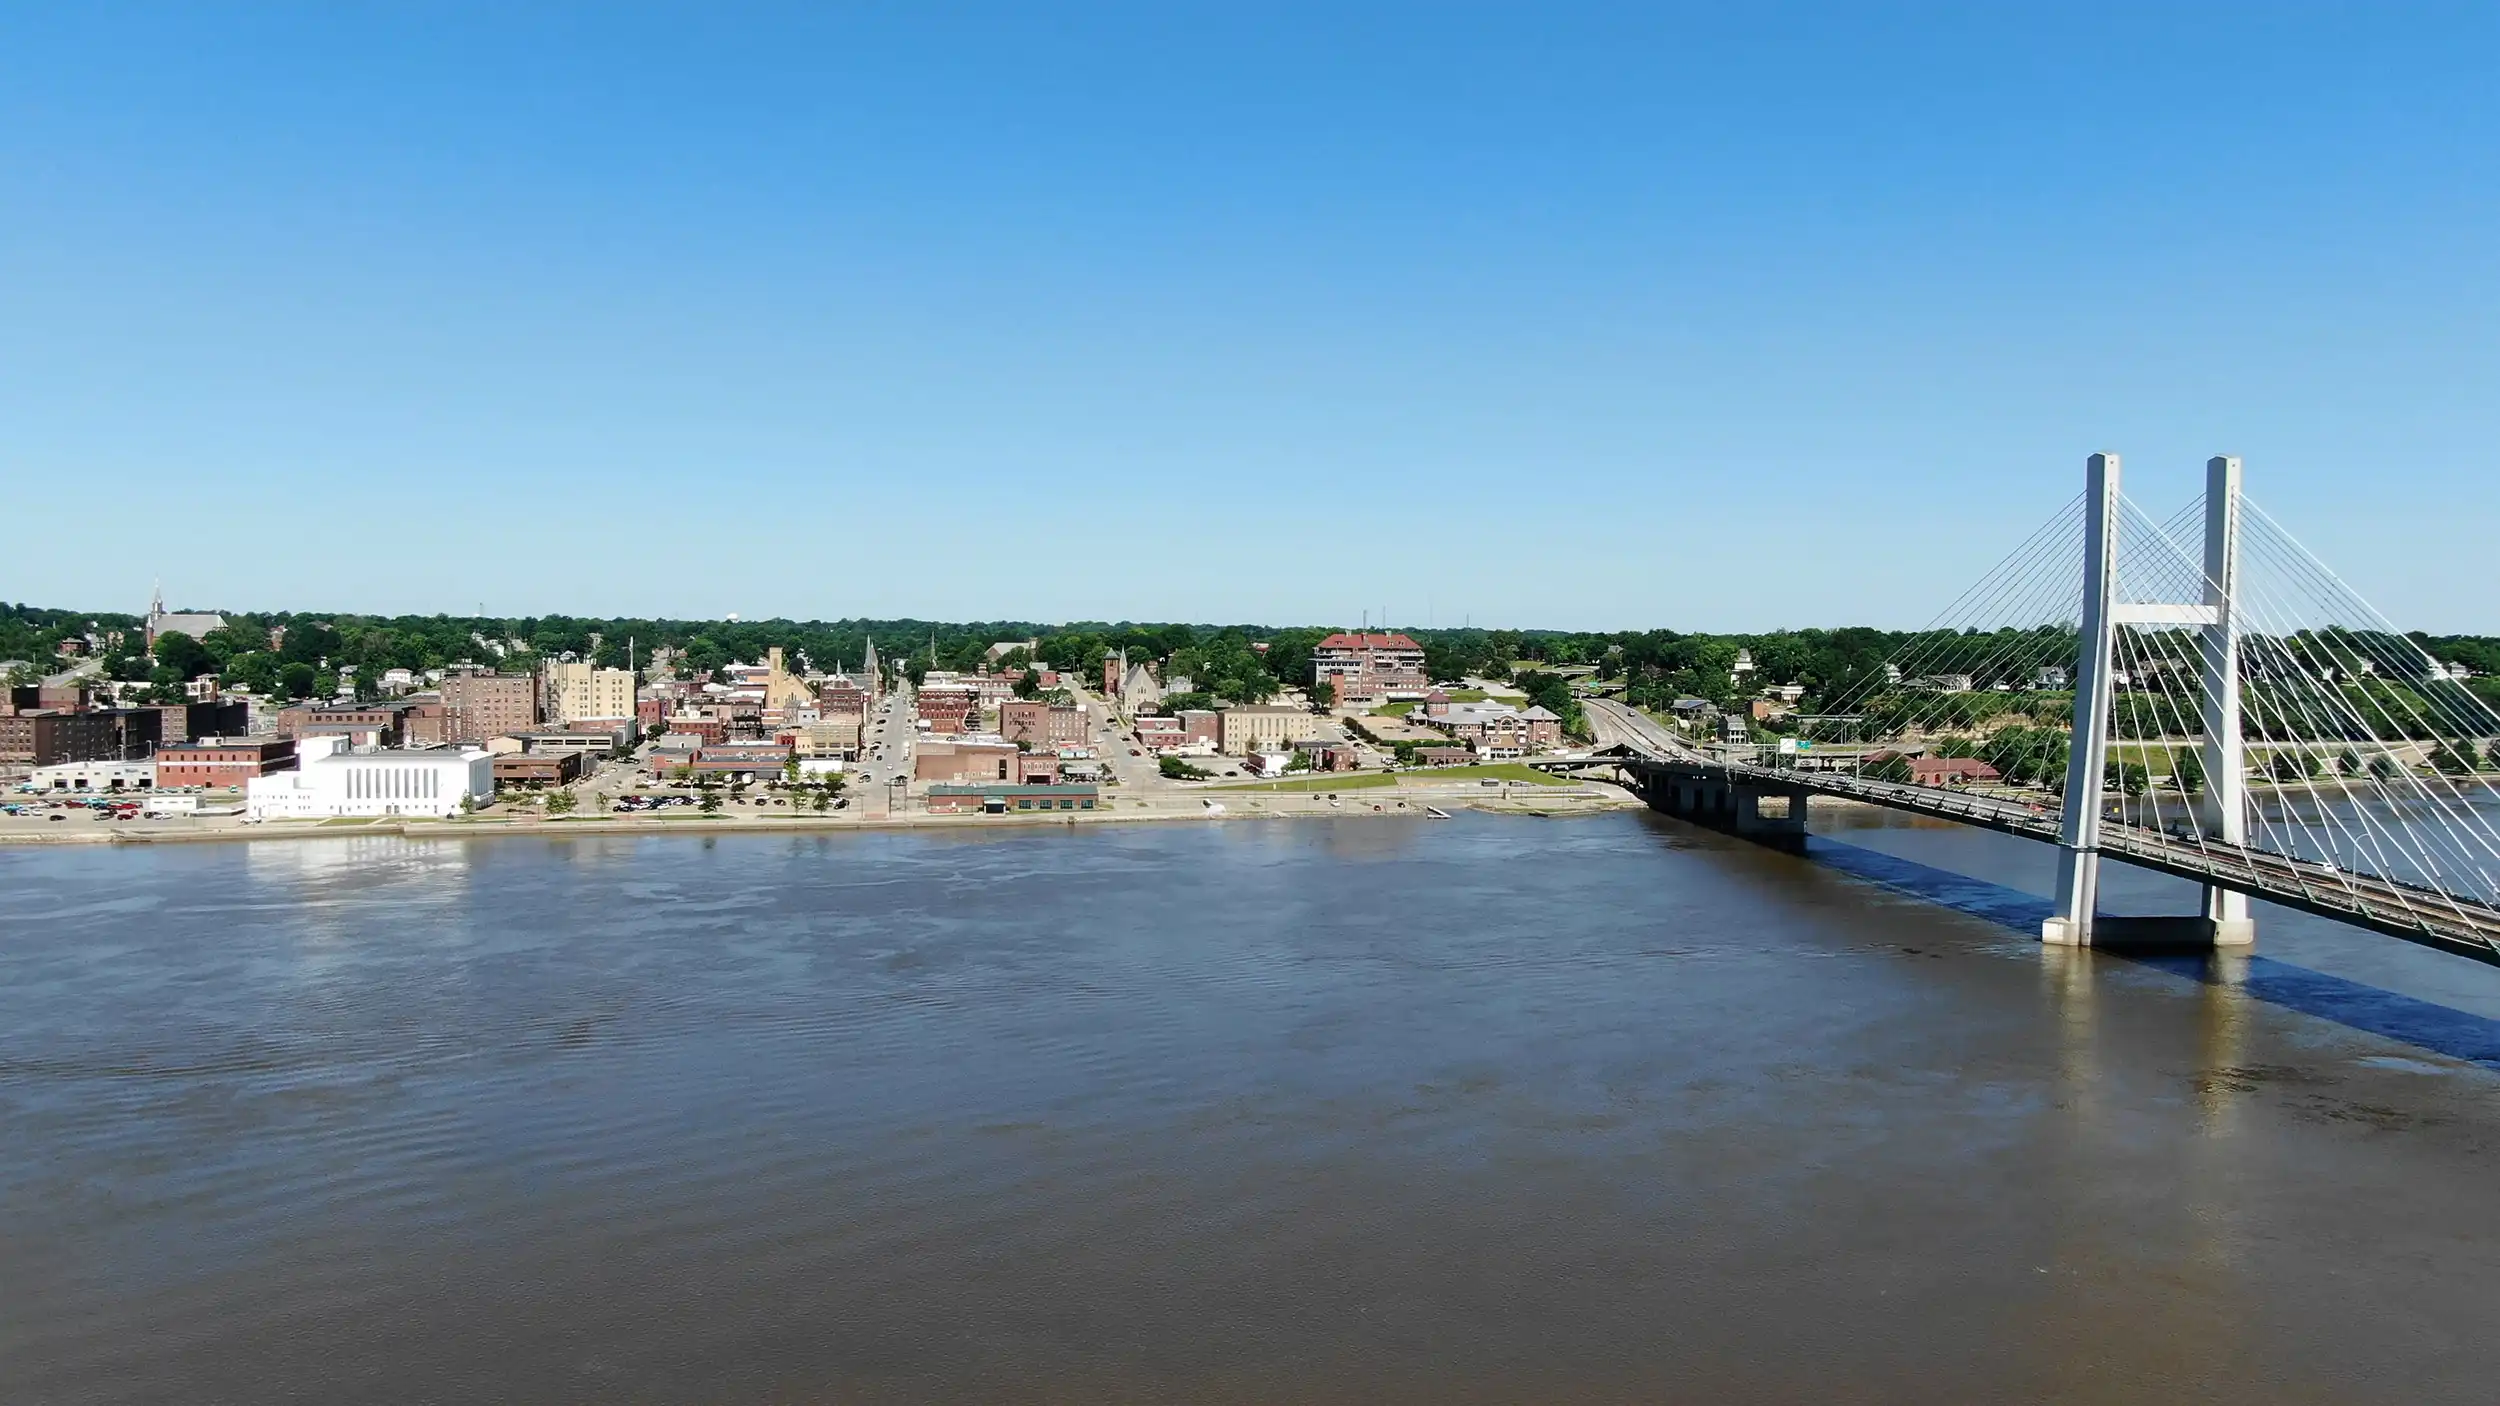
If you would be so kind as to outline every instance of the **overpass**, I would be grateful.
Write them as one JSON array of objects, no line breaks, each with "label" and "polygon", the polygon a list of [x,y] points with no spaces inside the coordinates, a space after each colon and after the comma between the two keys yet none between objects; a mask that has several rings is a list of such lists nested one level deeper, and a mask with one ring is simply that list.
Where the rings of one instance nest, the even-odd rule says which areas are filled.
[{"label": "overpass", "polygon": [[[2058,909],[2041,934],[2048,942],[2136,947],[2227,946],[2253,941],[2252,897],[2500,966],[2500,835],[2491,818],[2500,798],[2481,778],[2421,777],[2414,765],[2424,731],[2471,755],[2473,738],[2500,737],[2500,719],[2381,619],[2330,626],[2286,619],[2275,581],[2260,582],[2242,563],[2238,460],[2214,459],[2197,517],[2206,525],[2203,561],[2169,575],[2168,602],[2140,561],[2185,558],[2173,527],[2144,524],[2119,492],[2116,456],[2094,455],[2081,508],[2079,595],[2072,629],[2029,631],[2072,658],[2068,723],[2040,777],[2000,784],[1925,784],[1902,777],[1911,754],[1960,755],[1967,774],[1997,771],[1971,756],[2007,730],[1986,726],[2014,686],[1969,673],[1929,641],[1818,710],[1839,715],[1876,698],[1885,721],[1840,770],[1813,768],[1812,739],[1703,746],[1622,702],[1583,700],[1599,748],[1588,757],[1534,762],[1555,771],[1613,768],[1657,810],[1769,844],[1802,850],[1812,798],[1832,797],[1974,826],[2060,847]],[[2191,881],[2206,894],[2201,913],[2148,919],[2097,913],[2097,865],[2104,856]],[[1968,668],[2044,679],[2053,672],[1967,622],[1944,639],[1990,642],[1994,654]],[[2193,744],[2117,742],[2122,760],[2112,760],[2112,720],[2153,721],[2133,734],[2165,740],[2179,718],[2202,722]],[[2055,582],[2021,550],[1998,570]],[[2341,756],[2364,763],[2321,781],[2316,758]],[[2122,551],[2120,524],[2134,525],[2141,552]],[[2158,758],[2171,776],[2132,776]],[[2295,573],[2350,591],[2324,570]],[[1984,609],[2005,609],[2002,582]],[[2071,588],[2047,585],[2053,603]]]}]

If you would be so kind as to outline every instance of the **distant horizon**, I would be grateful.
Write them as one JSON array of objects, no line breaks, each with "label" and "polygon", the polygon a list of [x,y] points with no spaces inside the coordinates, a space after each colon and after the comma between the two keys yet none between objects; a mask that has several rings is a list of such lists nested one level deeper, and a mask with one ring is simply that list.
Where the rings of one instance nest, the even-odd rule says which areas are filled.
[{"label": "distant horizon", "polygon": [[[565,621],[649,623],[658,626],[735,625],[753,627],[781,624],[794,627],[860,625],[928,626],[968,630],[974,627],[1068,631],[1097,627],[1114,629],[1183,627],[1195,629],[1371,631],[1436,633],[1468,630],[1540,636],[1610,635],[1664,632],[1680,635],[1725,637],[1865,630],[1889,634],[1910,634],[1940,627],[1935,620],[1902,626],[1855,623],[1785,625],[1752,630],[1659,624],[1608,629],[1498,623],[1382,623],[1375,621],[1113,618],[1047,620],[984,616],[947,617],[910,615],[722,616],[587,614],[552,612],[483,615],[450,611],[375,611],[207,606],[168,599],[167,613],[338,620],[442,619],[474,622]],[[0,608],[144,622],[147,611],[113,611],[0,599]],[[2399,624],[2401,630],[2440,638],[2500,639],[2500,630],[2428,630]]]}]

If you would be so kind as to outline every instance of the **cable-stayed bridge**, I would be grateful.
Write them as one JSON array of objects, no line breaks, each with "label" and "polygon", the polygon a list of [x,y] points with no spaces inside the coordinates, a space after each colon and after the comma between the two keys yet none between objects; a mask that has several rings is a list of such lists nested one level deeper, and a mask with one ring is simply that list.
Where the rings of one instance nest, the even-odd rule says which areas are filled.
[{"label": "cable-stayed bridge", "polygon": [[[2089,459],[2086,489],[1890,659],[1824,686],[1780,738],[1698,739],[1618,702],[1587,701],[1599,752],[1549,767],[1618,766],[1657,809],[1776,844],[1802,844],[1809,798],[1826,795],[1967,823],[2059,846],[2059,885],[2044,941],[2084,945],[2236,945],[2253,941],[2252,896],[2500,965],[2500,793],[2477,766],[2483,748],[2500,735],[2500,713],[2389,622],[2242,492],[2238,459],[2212,459],[2201,500],[2158,520],[2123,494],[2117,455]],[[2166,918],[2118,917],[2097,912],[2098,868],[2104,855],[2202,884],[2201,912]]]}]

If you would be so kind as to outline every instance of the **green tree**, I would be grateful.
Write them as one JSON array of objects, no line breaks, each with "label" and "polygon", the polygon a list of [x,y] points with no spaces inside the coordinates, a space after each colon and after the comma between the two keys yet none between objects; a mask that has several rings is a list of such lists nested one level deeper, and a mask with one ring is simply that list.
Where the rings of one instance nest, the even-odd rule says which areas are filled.
[{"label": "green tree", "polygon": [[1182,780],[1194,780],[1205,779],[1212,774],[1189,763],[1177,756],[1167,755],[1159,758],[1158,767],[1161,775],[1169,779]]},{"label": "green tree", "polygon": [[705,815],[716,813],[721,809],[722,801],[718,791],[711,787],[705,786],[697,809]]},{"label": "green tree", "polygon": [[2480,763],[2478,749],[2473,741],[2459,738],[2442,741],[2433,750],[2430,757],[2431,765],[2440,772],[2450,774],[2469,774],[2478,770]]},{"label": "green tree", "polygon": [[317,680],[317,672],[312,664],[301,660],[285,663],[278,671],[277,692],[290,699],[302,699],[311,696]]},{"label": "green tree", "polygon": [[1017,674],[1012,687],[1013,694],[1019,699],[1030,700],[1038,697],[1042,691],[1039,674],[1030,668]]},{"label": "green tree", "polygon": [[1887,754],[1865,767],[1864,773],[1868,778],[1884,782],[1907,783],[1912,780],[1912,773],[1907,759],[1898,753]]},{"label": "green tree", "polygon": [[179,680],[185,681],[203,674],[218,671],[217,658],[195,638],[179,632],[169,632],[157,638],[153,652],[158,668],[172,671]]},{"label": "green tree", "polygon": [[576,810],[577,798],[572,791],[565,789],[556,789],[546,796],[546,807],[552,814],[566,814]]},{"label": "green tree", "polygon": [[1336,702],[1336,687],[1332,680],[1320,680],[1309,687],[1308,694],[1313,711],[1326,712],[1333,708]]},{"label": "green tree", "polygon": [[2183,748],[2173,751],[2171,765],[2172,778],[2178,790],[2187,795],[2199,795],[2205,788],[2206,778],[2200,756],[2194,748]]}]

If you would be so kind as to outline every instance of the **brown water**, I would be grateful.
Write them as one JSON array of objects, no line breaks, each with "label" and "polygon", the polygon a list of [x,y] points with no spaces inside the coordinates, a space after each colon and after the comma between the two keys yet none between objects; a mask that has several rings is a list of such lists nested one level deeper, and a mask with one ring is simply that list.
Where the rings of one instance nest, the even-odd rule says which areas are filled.
[{"label": "brown water", "polygon": [[[2491,1402],[2500,1356],[2481,1333],[2500,1292],[2499,1076],[2474,1062],[2260,999],[2249,985],[2040,947],[2002,926],[1646,815],[1589,819],[1295,822],[1011,832],[419,843],[383,839],[0,854],[0,1398],[10,1402],[981,1401]],[[1978,871],[2033,863],[1995,838],[1887,824],[1849,839]],[[2462,1007],[2494,998],[2496,974],[2416,953],[2391,972]],[[2286,929],[2288,947],[2369,964],[2383,939]]]}]

